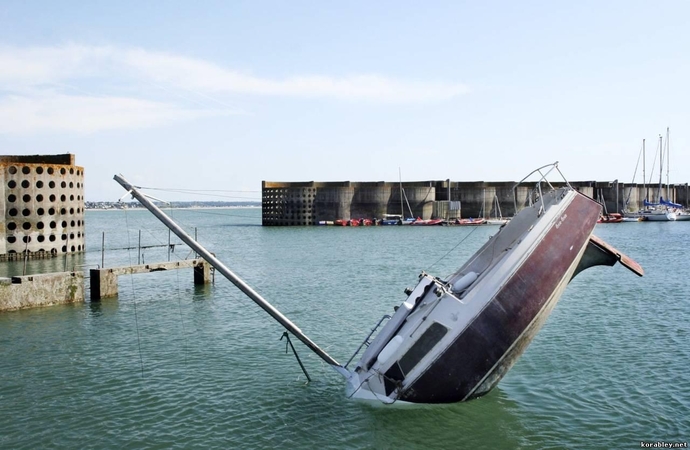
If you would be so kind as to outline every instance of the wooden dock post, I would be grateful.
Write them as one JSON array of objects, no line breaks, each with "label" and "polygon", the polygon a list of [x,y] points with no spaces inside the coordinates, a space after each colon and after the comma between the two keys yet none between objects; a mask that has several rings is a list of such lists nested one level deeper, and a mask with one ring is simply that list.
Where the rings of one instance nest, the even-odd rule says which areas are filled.
[{"label": "wooden dock post", "polygon": [[210,267],[209,263],[200,257],[196,259],[150,264],[146,264],[109,268],[90,269],[90,297],[92,301],[98,301],[103,298],[113,297],[118,295],[118,276],[128,274],[148,273],[152,272],[179,269],[192,267],[194,271],[194,284],[206,284],[211,282]]}]

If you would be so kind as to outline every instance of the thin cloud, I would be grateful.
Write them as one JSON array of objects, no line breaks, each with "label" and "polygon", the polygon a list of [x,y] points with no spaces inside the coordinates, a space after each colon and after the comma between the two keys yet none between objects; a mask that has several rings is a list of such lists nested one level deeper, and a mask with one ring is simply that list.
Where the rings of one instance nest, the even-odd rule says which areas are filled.
[{"label": "thin cloud", "polygon": [[[342,77],[318,75],[301,75],[276,80],[244,73],[203,60],[168,53],[111,46],[64,45],[64,46],[23,48],[0,46],[0,119],[10,121],[0,124],[0,133],[19,133],[40,130],[61,130],[87,132],[111,129],[158,126],[202,116],[243,113],[215,96],[236,94],[382,103],[421,103],[445,101],[468,92],[468,87],[460,83],[405,81],[378,75],[357,75]],[[164,101],[154,98],[147,86],[156,85],[169,92],[176,89],[194,94],[198,97],[193,106],[179,98]],[[88,86],[88,90],[77,92],[64,86]],[[100,95],[83,95],[90,91]],[[212,101],[214,107],[204,107]],[[228,106],[221,110],[217,104]]]},{"label": "thin cloud", "polygon": [[70,96],[45,92],[38,97],[10,96],[0,99],[0,134],[22,134],[40,131],[64,131],[84,133],[115,129],[145,128],[193,119],[214,114],[208,111],[183,110],[174,105],[163,103],[129,98],[107,97],[103,98],[80,96]]}]

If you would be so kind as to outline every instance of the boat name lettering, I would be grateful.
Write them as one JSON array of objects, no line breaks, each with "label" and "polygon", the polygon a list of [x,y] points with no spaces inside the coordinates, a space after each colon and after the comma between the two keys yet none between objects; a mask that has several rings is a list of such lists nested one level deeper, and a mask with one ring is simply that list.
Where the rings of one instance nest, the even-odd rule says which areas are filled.
[{"label": "boat name lettering", "polygon": [[558,230],[563,223],[567,217],[567,214],[563,214],[555,225],[555,226]]}]

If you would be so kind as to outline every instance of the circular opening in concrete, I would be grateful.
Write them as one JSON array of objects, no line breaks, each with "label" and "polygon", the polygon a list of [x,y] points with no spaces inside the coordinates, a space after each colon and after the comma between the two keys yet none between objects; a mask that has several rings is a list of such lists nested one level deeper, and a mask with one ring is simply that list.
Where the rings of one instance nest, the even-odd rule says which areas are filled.
[{"label": "circular opening in concrete", "polygon": [[8,169],[9,173],[12,174],[16,174],[17,172],[17,168],[14,166],[10,166]]},{"label": "circular opening in concrete", "polygon": [[31,237],[29,236],[23,236],[22,241],[25,243],[29,243],[31,241]]},{"label": "circular opening in concrete", "polygon": [[78,245],[78,251],[81,251],[82,250],[82,246],[80,245]]},{"label": "circular opening in concrete", "polygon": [[50,235],[49,237],[49,241],[54,242],[56,240],[56,236],[54,235]]},{"label": "circular opening in concrete", "polygon": [[7,237],[7,242],[10,243],[15,243],[16,241],[16,237],[14,236],[11,236]]},{"label": "circular opening in concrete", "polygon": [[70,223],[70,226],[73,227],[75,226],[75,222],[73,219]]},{"label": "circular opening in concrete", "polygon": [[29,174],[31,171],[30,167],[26,166],[25,165],[22,169],[22,173],[25,174]]},{"label": "circular opening in concrete", "polygon": [[66,201],[66,197],[63,193],[63,195],[61,195],[60,199],[62,202]]},{"label": "circular opening in concrete", "polygon": [[25,194],[24,196],[23,194],[22,200],[25,202],[30,202],[31,200],[31,196],[29,194]]},{"label": "circular opening in concrete", "polygon": [[70,168],[70,174],[74,174],[74,169],[72,168]]},{"label": "circular opening in concrete", "polygon": [[55,221],[51,221],[50,224],[50,228],[55,229],[57,225]]},{"label": "circular opening in concrete", "polygon": [[8,197],[8,201],[11,202],[15,202],[17,198],[14,194],[10,194]]},{"label": "circular opening in concrete", "polygon": [[77,188],[80,188],[80,184],[81,183],[77,182]]},{"label": "circular opening in concrete", "polygon": [[47,170],[48,174],[51,175],[54,173],[54,169],[51,167],[50,166]]},{"label": "circular opening in concrete", "polygon": [[69,213],[70,211],[70,215],[73,215],[74,213],[74,208],[70,208]]},{"label": "circular opening in concrete", "polygon": [[60,213],[61,215],[65,215],[66,214],[66,210],[65,208],[61,208]]},{"label": "circular opening in concrete", "polygon": [[74,252],[75,250],[75,246],[71,246],[71,252]]},{"label": "circular opening in concrete", "polygon": [[69,238],[70,240],[74,240],[75,237],[73,233],[70,233]]},{"label": "circular opening in concrete", "polygon": [[74,199],[74,195],[70,195],[70,201],[73,201]]},{"label": "circular opening in concrete", "polygon": [[61,238],[64,242],[65,241],[67,240],[67,236],[66,234],[62,234]]},{"label": "circular opening in concrete", "polygon": [[22,215],[26,217],[30,215],[31,213],[30,209],[26,208],[22,210]]},{"label": "circular opening in concrete", "polygon": [[82,222],[81,224],[81,220],[78,220],[77,223],[78,226],[81,226]]},{"label": "circular opening in concrete", "polygon": [[22,227],[24,230],[28,230],[31,229],[31,223],[29,222],[24,222],[22,226]]},{"label": "circular opening in concrete", "polygon": [[56,248],[53,248],[50,250],[52,254],[57,254],[58,252]]},{"label": "circular opening in concrete", "polygon": [[37,238],[38,242],[44,242],[45,240],[45,236],[43,235],[39,235]]},{"label": "circular opening in concrete", "polygon": [[79,208],[77,208],[77,213],[78,215],[81,211],[81,209]]},{"label": "circular opening in concrete", "polygon": [[44,169],[40,166],[39,165],[36,169],[36,173],[40,175],[41,174],[43,173]]},{"label": "circular opening in concrete", "polygon": [[73,188],[74,186],[73,182],[70,182],[69,185],[70,188]]},{"label": "circular opening in concrete", "polygon": [[60,174],[64,175],[66,174],[66,170],[65,168],[61,168],[60,170]]},{"label": "circular opening in concrete", "polygon": [[66,188],[67,185],[65,181],[62,181],[61,183],[61,187],[64,188]]},{"label": "circular opening in concrete", "polygon": [[17,227],[16,223],[12,222],[8,222],[7,225],[7,229],[10,230],[15,230]]},{"label": "circular opening in concrete", "polygon": [[67,223],[66,221],[62,221],[61,226],[62,224],[62,228],[66,228],[67,227]]},{"label": "circular opening in concrete", "polygon": [[55,202],[56,200],[56,196],[52,194],[49,197],[49,201],[51,202]]},{"label": "circular opening in concrete", "polygon": [[18,215],[18,210],[14,208],[11,208],[8,212],[9,215],[13,217]]},{"label": "circular opening in concrete", "polygon": [[62,252],[65,253],[67,252],[67,246],[65,245],[63,246],[62,247]]},{"label": "circular opening in concrete", "polygon": [[15,180],[10,180],[8,183],[8,187],[12,189],[16,187],[17,185]]},{"label": "circular opening in concrete", "polygon": [[39,180],[36,183],[36,187],[39,188],[43,188],[44,184],[43,181]]},{"label": "circular opening in concrete", "polygon": [[49,184],[49,188],[53,189],[54,187],[55,189],[55,183],[54,181],[50,181]]},{"label": "circular opening in concrete", "polygon": [[48,211],[49,215],[55,215],[55,210],[54,208],[50,208]]},{"label": "circular opening in concrete", "polygon": [[42,208],[38,208],[37,211],[37,215],[41,216],[45,214],[45,210]]},{"label": "circular opening in concrete", "polygon": [[44,227],[44,226],[43,222],[38,222],[36,225],[38,229],[43,229]]},{"label": "circular opening in concrete", "polygon": [[22,187],[25,188],[29,188],[30,186],[30,182],[27,180],[23,180],[21,184]]},{"label": "circular opening in concrete", "polygon": [[41,202],[42,202],[44,198],[42,194],[38,194],[36,197],[36,201]]}]

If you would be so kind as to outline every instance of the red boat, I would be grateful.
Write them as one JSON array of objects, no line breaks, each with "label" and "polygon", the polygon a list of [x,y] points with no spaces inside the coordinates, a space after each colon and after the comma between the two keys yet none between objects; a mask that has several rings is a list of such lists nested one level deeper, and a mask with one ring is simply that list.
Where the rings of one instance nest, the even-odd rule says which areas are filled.
[{"label": "red boat", "polygon": [[454,223],[456,225],[482,225],[487,223],[486,219],[480,218],[471,218],[467,219],[456,219]]},{"label": "red boat", "polygon": [[361,225],[360,224],[360,219],[351,219],[348,223],[348,225],[353,227]]},{"label": "red boat", "polygon": [[432,219],[424,220],[420,218],[417,218],[417,219],[410,223],[410,225],[425,226],[442,225],[443,223],[443,219]]},{"label": "red boat", "polygon": [[340,219],[338,219],[333,222],[333,225],[338,226],[347,226],[348,224],[348,220]]}]

